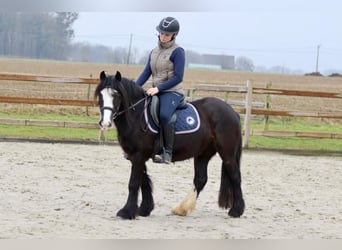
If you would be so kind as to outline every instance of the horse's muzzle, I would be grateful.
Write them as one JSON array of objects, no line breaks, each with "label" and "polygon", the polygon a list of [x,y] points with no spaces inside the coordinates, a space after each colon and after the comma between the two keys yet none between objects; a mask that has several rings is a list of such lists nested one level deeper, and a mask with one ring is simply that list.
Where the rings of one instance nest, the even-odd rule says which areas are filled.
[{"label": "horse's muzzle", "polygon": [[104,129],[111,128],[113,124],[112,120],[113,120],[114,111],[112,107],[102,107],[101,110],[101,119],[99,123],[100,127]]},{"label": "horse's muzzle", "polygon": [[99,126],[103,129],[105,129],[112,128],[112,124],[113,126],[112,122],[103,122],[103,120],[100,120],[99,122]]}]

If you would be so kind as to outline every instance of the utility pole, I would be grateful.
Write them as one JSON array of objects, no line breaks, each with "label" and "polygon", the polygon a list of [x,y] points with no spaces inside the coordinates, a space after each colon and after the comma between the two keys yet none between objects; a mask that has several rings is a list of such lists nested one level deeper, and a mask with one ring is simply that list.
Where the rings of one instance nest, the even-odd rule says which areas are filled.
[{"label": "utility pole", "polygon": [[318,69],[319,57],[319,52],[321,45],[317,45],[317,51],[316,66],[316,73],[318,73]]},{"label": "utility pole", "polygon": [[127,64],[128,66],[130,62],[130,58],[132,45],[133,34],[130,34],[130,39],[128,52],[126,65]]}]

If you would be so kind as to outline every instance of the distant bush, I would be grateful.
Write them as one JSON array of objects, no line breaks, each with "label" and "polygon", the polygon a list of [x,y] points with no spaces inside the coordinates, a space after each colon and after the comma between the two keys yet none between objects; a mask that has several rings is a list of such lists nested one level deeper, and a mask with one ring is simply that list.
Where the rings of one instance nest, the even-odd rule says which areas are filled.
[{"label": "distant bush", "polygon": [[306,73],[305,76],[324,76],[319,72],[312,72],[310,73]]},{"label": "distant bush", "polygon": [[342,74],[337,73],[333,73],[328,76],[330,77],[342,77]]}]

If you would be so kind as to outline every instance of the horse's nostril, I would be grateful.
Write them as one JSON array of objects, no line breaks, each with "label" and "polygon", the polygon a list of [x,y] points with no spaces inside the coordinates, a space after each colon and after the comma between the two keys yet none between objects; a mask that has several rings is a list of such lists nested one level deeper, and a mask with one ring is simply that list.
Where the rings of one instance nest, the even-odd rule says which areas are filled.
[{"label": "horse's nostril", "polygon": [[111,122],[102,122],[102,126],[105,128],[110,128],[112,126]]}]

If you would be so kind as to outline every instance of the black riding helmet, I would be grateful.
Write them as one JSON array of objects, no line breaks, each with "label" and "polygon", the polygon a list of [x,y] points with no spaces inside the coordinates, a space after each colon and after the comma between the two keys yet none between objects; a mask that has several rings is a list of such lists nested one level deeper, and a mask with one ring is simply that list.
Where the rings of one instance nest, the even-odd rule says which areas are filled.
[{"label": "black riding helmet", "polygon": [[180,28],[179,23],[176,18],[170,17],[166,17],[162,19],[159,24],[156,28],[159,33],[170,34],[178,34]]}]

